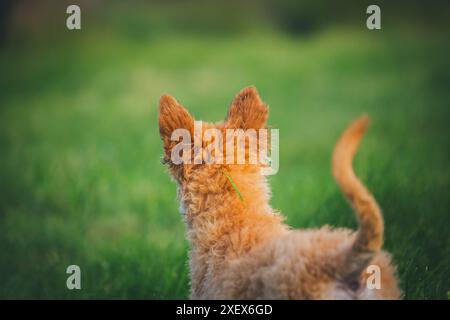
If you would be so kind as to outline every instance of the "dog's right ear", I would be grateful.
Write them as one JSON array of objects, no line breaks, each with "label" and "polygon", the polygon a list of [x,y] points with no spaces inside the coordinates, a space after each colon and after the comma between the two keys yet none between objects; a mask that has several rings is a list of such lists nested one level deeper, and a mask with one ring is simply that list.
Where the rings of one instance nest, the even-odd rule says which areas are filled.
[{"label": "dog's right ear", "polygon": [[188,130],[192,137],[194,129],[194,119],[189,113],[176,99],[169,95],[164,95],[160,98],[159,105],[159,116],[158,118],[160,135],[164,145],[165,154],[170,157],[170,153],[172,149],[179,141],[171,141],[172,132],[177,129],[184,129]]},{"label": "dog's right ear", "polygon": [[237,94],[232,103],[225,121],[227,128],[245,129],[258,129],[266,127],[266,122],[268,118],[268,107],[261,99],[255,87],[251,86],[243,89]]}]

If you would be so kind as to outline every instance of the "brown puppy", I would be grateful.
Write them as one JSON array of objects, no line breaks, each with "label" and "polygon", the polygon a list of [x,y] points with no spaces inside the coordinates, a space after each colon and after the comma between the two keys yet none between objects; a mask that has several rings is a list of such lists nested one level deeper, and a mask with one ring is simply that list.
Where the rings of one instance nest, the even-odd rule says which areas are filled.
[{"label": "brown puppy", "polygon": [[[332,171],[343,192],[355,210],[359,221],[359,229],[356,233],[350,230],[325,227],[318,229],[292,230],[282,222],[283,218],[269,206],[270,190],[265,177],[260,173],[261,165],[213,164],[175,164],[171,159],[171,152],[178,141],[171,141],[171,134],[176,129],[182,128],[194,135],[194,118],[173,98],[165,94],[160,100],[159,123],[160,133],[164,146],[164,160],[178,185],[178,193],[187,228],[187,237],[192,246],[190,256],[191,298],[198,299],[396,299],[401,297],[395,274],[389,255],[381,250],[383,239],[383,219],[377,203],[370,193],[355,175],[352,168],[352,160],[369,121],[367,116],[362,117],[351,124],[342,135],[335,148],[332,164]],[[233,101],[225,121],[215,124],[203,124],[203,129],[216,128],[222,132],[228,128],[243,129],[259,129],[265,127],[269,109],[261,100],[255,88],[251,87],[242,90]],[[366,282],[371,273],[365,269],[374,264],[380,272],[380,288],[369,287]]]}]

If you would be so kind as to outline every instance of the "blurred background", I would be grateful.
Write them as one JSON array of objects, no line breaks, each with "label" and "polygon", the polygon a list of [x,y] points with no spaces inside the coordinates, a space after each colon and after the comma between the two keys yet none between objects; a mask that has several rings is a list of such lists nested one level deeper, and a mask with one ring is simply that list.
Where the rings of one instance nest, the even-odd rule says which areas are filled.
[{"label": "blurred background", "polygon": [[[384,211],[386,226],[386,249],[393,254],[406,299],[447,299],[449,289],[450,238],[448,234],[450,170],[449,87],[450,82],[448,2],[444,1],[335,1],[290,0],[272,1],[99,1],[23,1],[0,0],[0,298],[37,298],[88,299],[92,298],[185,299],[189,294],[187,259],[188,246],[173,184],[160,161],[162,152],[157,125],[157,102],[162,93],[172,93],[195,117],[207,121],[223,120],[232,97],[243,87],[254,84],[270,107],[269,124],[280,130],[280,172],[269,179],[273,189],[272,206],[281,210],[292,227],[317,227],[325,224],[356,229],[356,220],[331,177],[329,165],[332,148],[338,136],[351,120],[367,111],[373,122],[355,162],[357,173],[374,193]],[[381,7],[381,30],[366,29],[366,7],[373,3]],[[66,289],[66,267],[75,263],[81,267],[81,290]],[[67,5],[78,4],[81,9],[81,30],[66,29]]]}]

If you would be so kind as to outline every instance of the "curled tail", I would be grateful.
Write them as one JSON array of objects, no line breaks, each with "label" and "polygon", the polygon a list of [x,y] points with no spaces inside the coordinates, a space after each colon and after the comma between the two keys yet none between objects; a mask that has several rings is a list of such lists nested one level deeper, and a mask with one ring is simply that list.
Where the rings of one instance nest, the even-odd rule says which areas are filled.
[{"label": "curled tail", "polygon": [[356,176],[353,170],[352,161],[361,139],[368,127],[369,123],[369,117],[365,115],[356,120],[347,128],[339,139],[334,149],[332,163],[332,171],[334,176],[342,191],[352,206],[357,216],[359,223],[359,227],[355,241],[344,263],[342,270],[342,276],[348,280],[358,278],[361,273],[367,266],[376,251],[382,248],[383,240],[383,220],[381,211],[374,197]]}]

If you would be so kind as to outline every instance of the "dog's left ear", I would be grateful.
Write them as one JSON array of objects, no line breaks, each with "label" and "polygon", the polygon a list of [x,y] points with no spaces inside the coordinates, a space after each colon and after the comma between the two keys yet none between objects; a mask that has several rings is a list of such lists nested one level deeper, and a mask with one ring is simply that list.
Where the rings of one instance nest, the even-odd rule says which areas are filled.
[{"label": "dog's left ear", "polygon": [[251,129],[249,128],[257,129],[264,128],[268,117],[268,107],[261,99],[255,87],[251,86],[243,89],[237,94],[232,103],[225,121],[225,127],[237,129]]},{"label": "dog's left ear", "polygon": [[164,95],[160,98],[159,115],[158,119],[160,135],[164,145],[166,156],[170,156],[170,150],[179,142],[171,140],[171,136],[174,130],[179,129],[186,129],[192,137],[194,129],[194,119],[189,113],[176,99],[169,95]]}]

